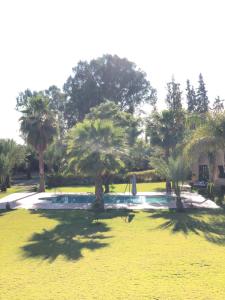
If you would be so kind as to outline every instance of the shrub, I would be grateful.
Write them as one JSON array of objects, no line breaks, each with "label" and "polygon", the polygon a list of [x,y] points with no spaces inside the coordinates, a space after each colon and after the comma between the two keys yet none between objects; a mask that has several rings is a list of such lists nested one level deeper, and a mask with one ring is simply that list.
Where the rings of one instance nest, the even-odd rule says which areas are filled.
[{"label": "shrub", "polygon": [[67,175],[69,176],[59,175],[48,175],[46,179],[46,184],[49,188],[61,186],[71,186],[86,185],[90,185],[94,183],[92,179],[91,178],[87,178],[75,176]]}]

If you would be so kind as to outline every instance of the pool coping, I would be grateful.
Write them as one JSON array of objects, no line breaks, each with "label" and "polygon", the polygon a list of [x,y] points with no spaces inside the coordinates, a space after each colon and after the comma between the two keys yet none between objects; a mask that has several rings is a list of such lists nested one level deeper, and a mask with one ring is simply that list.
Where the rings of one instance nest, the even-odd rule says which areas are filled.
[{"label": "pool coping", "polygon": [[[78,193],[68,192],[46,192],[44,193],[17,193],[11,194],[5,197],[0,199],[0,209],[5,209],[6,202],[10,203],[10,207],[13,209],[91,209],[91,203],[53,203],[45,198],[50,198],[56,195],[95,195],[92,193],[88,193],[82,192]],[[181,195],[183,202],[185,208],[202,208],[219,209],[220,207],[214,202],[209,199],[204,198],[203,196],[196,193],[186,192],[182,192]],[[158,209],[172,209],[176,208],[176,202],[175,200],[165,205],[159,203],[155,203],[129,204],[105,204],[105,209],[130,209],[135,210]],[[168,194],[165,192],[153,192],[138,192],[136,196],[157,196],[164,195],[176,197],[174,193]],[[125,193],[110,193],[107,195],[130,195],[132,194],[127,192]]]}]

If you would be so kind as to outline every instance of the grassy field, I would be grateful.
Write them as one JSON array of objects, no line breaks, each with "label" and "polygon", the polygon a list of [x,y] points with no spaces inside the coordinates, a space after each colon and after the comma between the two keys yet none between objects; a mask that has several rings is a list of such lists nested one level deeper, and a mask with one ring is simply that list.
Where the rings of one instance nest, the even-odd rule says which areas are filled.
[{"label": "grassy field", "polygon": [[225,211],[207,212],[196,211],[180,214],[166,211],[158,212],[130,212],[122,211],[106,212],[100,217],[99,222],[94,221],[91,212],[75,211],[32,211],[18,210],[8,212],[0,211],[0,234],[1,238],[0,249],[0,299],[8,300],[35,299],[55,300],[70,299],[157,299],[164,300],[181,299],[216,300],[225,298]]},{"label": "grassy field", "polygon": [[[165,182],[153,182],[151,183],[138,183],[137,186],[137,191],[140,192],[141,192],[161,191],[165,189]],[[94,186],[79,186],[75,187],[59,187],[45,190],[51,192],[53,191],[68,192],[94,192]],[[125,189],[127,192],[129,188],[127,185],[127,184],[115,184],[110,187],[110,192],[124,193]]]},{"label": "grassy field", "polygon": [[[59,187],[48,189],[46,189],[46,192],[53,192],[57,191],[60,192],[72,192],[76,193],[77,192],[94,192],[94,186],[77,186],[75,187]],[[161,191],[165,189],[165,182],[157,182],[155,183],[138,183],[137,186],[137,190],[138,192],[157,191]],[[2,198],[8,195],[13,193],[31,191],[32,186],[14,186],[12,187],[7,189],[7,192],[0,192],[0,198]],[[126,184],[114,184],[116,185],[111,185],[110,190],[111,192],[115,192],[122,193],[125,191],[125,188],[127,192],[129,188]]]},{"label": "grassy field", "polygon": [[6,192],[0,192],[0,198],[2,198],[10,194],[19,192],[23,192],[29,190],[29,187],[19,186],[13,186],[10,188],[8,188]]}]

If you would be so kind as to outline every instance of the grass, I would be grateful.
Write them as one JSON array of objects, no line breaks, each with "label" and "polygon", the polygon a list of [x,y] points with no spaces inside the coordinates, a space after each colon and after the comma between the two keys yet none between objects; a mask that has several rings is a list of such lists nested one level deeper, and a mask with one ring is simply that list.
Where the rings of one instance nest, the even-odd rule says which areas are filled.
[{"label": "grass", "polygon": [[[77,186],[73,187],[58,187],[54,188],[46,189],[46,192],[56,192],[54,191],[63,192],[72,192],[76,193],[81,192],[93,192],[94,194],[94,186]],[[140,192],[157,191],[161,191],[165,189],[165,182],[156,182],[154,183],[138,183],[137,186],[137,191]],[[4,197],[13,193],[22,192],[31,192],[33,187],[35,186],[29,186],[24,185],[20,186],[13,186],[10,188],[8,188],[6,192],[0,192],[0,199]],[[127,190],[125,191],[129,191],[129,186],[126,184],[114,184],[116,185],[111,185],[110,190],[111,192],[124,193],[125,189]]]},{"label": "grass", "polygon": [[[138,183],[137,186],[137,191],[140,192],[141,192],[161,191],[165,189],[165,182],[152,182],[150,183]],[[60,187],[48,189],[45,191],[50,192],[56,191],[63,192],[94,192],[94,186],[77,186],[75,187]],[[124,193],[125,189],[126,189],[127,192],[129,190],[129,186],[126,184],[115,184],[110,187],[111,192]]]},{"label": "grass", "polygon": [[9,188],[8,188],[6,192],[0,192],[0,198],[2,198],[10,194],[19,192],[23,192],[28,191],[28,187],[22,186],[13,186]]},{"label": "grass", "polygon": [[7,212],[0,210],[0,234],[1,238],[0,249],[0,299],[8,300],[33,299],[61,299],[156,299],[160,300],[185,299],[211,300],[224,299],[225,291],[225,214],[224,210],[212,211],[195,211],[179,214],[167,211],[138,212],[118,211],[107,212],[101,215],[98,222],[94,221],[92,212],[76,211],[34,211],[19,210]]}]

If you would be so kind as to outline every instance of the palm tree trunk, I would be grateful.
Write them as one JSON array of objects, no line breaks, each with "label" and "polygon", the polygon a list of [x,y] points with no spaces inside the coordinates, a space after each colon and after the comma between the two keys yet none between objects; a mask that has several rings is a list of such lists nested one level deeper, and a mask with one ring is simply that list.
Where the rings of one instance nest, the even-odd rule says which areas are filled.
[{"label": "palm tree trunk", "polygon": [[95,193],[96,199],[94,204],[96,208],[101,210],[104,209],[103,193],[102,182],[102,178],[101,176],[97,176],[95,182]]},{"label": "palm tree trunk", "polygon": [[43,151],[39,151],[38,155],[39,161],[39,175],[40,179],[39,188],[39,192],[45,192],[45,182],[44,167],[44,155]]},{"label": "palm tree trunk", "polygon": [[8,174],[6,177],[6,187],[9,188],[11,187],[10,177]]},{"label": "palm tree trunk", "polygon": [[217,167],[216,162],[214,162],[212,170],[212,182],[215,184],[217,172]]},{"label": "palm tree trunk", "polygon": [[110,191],[110,187],[108,182],[104,184],[105,188],[104,193],[109,193]]},{"label": "palm tree trunk", "polygon": [[209,169],[209,180],[214,183],[215,183],[216,177],[217,166],[216,165],[216,158],[214,153],[208,153]]},{"label": "palm tree trunk", "polygon": [[183,203],[180,196],[177,196],[176,199],[176,208],[178,212],[182,212],[184,209]]},{"label": "palm tree trunk", "polygon": [[103,179],[104,189],[104,193],[109,193],[110,191],[110,175],[106,174]]},{"label": "palm tree trunk", "polygon": [[166,147],[165,150],[165,160],[168,164],[168,160],[169,158],[170,152],[168,147]]},{"label": "palm tree trunk", "polygon": [[177,212],[182,212],[184,208],[182,200],[181,201],[181,196],[179,184],[178,182],[173,182],[174,186],[174,188],[176,196],[176,206]]}]

